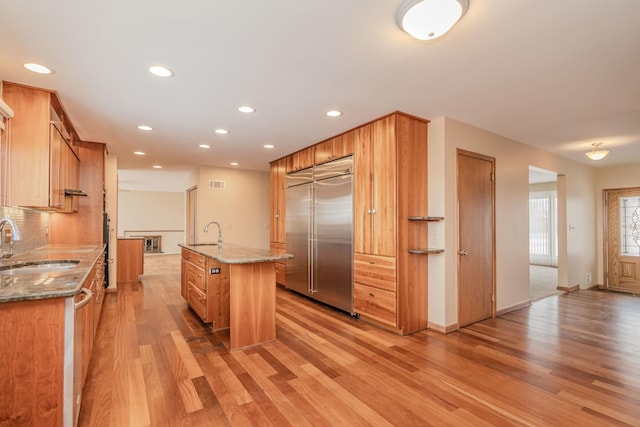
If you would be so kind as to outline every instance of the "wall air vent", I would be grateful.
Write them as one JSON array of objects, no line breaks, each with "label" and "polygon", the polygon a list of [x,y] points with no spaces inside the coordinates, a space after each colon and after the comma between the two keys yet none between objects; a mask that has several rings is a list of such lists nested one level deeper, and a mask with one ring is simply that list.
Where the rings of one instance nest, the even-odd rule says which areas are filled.
[{"label": "wall air vent", "polygon": [[210,179],[209,182],[209,189],[214,190],[225,190],[225,181],[214,180]]}]

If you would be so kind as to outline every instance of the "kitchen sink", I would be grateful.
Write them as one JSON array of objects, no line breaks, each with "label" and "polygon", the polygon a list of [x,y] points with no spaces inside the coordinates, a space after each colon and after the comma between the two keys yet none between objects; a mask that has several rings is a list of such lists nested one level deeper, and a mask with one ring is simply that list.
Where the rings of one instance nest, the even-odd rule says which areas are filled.
[{"label": "kitchen sink", "polygon": [[77,260],[49,260],[45,261],[25,262],[4,266],[0,266],[0,275],[11,275],[34,274],[48,273],[68,270],[73,268],[80,262]]}]

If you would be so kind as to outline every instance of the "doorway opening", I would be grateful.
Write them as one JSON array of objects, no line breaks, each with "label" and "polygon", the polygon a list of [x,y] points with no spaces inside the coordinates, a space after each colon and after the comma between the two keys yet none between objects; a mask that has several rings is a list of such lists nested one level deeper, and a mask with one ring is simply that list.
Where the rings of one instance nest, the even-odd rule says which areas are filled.
[{"label": "doorway opening", "polygon": [[532,301],[563,293],[558,290],[558,261],[559,257],[558,242],[558,200],[557,173],[531,166],[529,170],[529,263],[530,279],[529,293]]}]

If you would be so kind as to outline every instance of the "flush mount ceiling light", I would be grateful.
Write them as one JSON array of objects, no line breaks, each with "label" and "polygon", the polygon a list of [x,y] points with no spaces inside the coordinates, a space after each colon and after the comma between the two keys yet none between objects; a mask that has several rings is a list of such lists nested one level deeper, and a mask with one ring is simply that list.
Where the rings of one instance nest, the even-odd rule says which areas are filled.
[{"label": "flush mount ceiling light", "polygon": [[584,154],[590,159],[593,160],[600,160],[607,156],[609,152],[608,150],[600,146],[604,143],[600,142],[598,143],[593,143],[592,146],[593,146],[592,150]]},{"label": "flush mount ceiling light", "polygon": [[147,125],[140,125],[136,127],[140,130],[147,131],[151,131],[152,129],[152,127]]},{"label": "flush mount ceiling light", "polygon": [[28,70],[39,74],[52,74],[54,71],[50,68],[40,64],[34,63],[26,63],[22,65]]},{"label": "flush mount ceiling light", "polygon": [[152,167],[155,169],[162,169],[162,166],[160,165],[153,165]]},{"label": "flush mount ceiling light", "polygon": [[273,149],[275,146],[272,144],[266,144],[262,146],[265,148],[268,149]]},{"label": "flush mount ceiling light", "polygon": [[200,144],[199,147],[205,149],[209,149],[210,147],[210,145],[206,144]]},{"label": "flush mount ceiling light", "polygon": [[452,28],[455,24],[464,14],[468,8],[468,0],[404,0],[398,9],[397,20],[399,27],[416,39],[423,40],[431,40],[440,37]]},{"label": "flush mount ceiling light", "polygon": [[251,113],[255,112],[255,109],[249,106],[241,106],[237,108],[240,112],[247,113]]},{"label": "flush mount ceiling light", "polygon": [[165,67],[160,65],[152,65],[148,67],[149,72],[150,72],[156,76],[165,78],[172,77],[175,75],[172,71]]},{"label": "flush mount ceiling light", "polygon": [[135,151],[134,154],[139,156],[143,156],[147,153],[140,151]]},{"label": "flush mount ceiling light", "polygon": [[239,166],[239,163],[237,162],[231,162],[230,165],[233,166]]},{"label": "flush mount ceiling light", "polygon": [[231,132],[225,129],[223,129],[219,128],[221,129],[217,129],[213,132],[217,133],[215,134],[226,135],[230,133]]},{"label": "flush mount ceiling light", "polygon": [[325,113],[325,114],[330,117],[338,117],[342,115],[343,113],[340,111],[336,110],[332,110]]}]

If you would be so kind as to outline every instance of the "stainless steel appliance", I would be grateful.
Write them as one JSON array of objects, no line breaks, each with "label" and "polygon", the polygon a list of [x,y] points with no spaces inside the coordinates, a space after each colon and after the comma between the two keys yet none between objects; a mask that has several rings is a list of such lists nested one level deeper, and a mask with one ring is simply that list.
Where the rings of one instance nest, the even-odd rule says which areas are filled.
[{"label": "stainless steel appliance", "polygon": [[353,160],[350,156],[287,175],[286,204],[286,236],[287,252],[294,255],[294,259],[287,261],[286,276],[286,284],[287,288],[353,314]]}]

